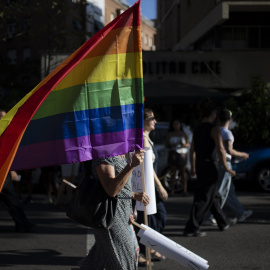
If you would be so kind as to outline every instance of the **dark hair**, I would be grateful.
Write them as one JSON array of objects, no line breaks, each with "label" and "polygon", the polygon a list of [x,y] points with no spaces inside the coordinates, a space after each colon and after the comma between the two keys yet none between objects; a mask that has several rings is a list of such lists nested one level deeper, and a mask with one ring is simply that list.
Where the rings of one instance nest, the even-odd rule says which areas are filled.
[{"label": "dark hair", "polygon": [[182,123],[179,119],[175,119],[171,121],[170,124],[168,132],[169,131],[174,131],[174,127],[173,126],[174,122],[176,122],[176,121],[180,123],[180,130],[183,131],[183,127]]},{"label": "dark hair", "polygon": [[149,108],[144,108],[144,120],[148,118],[149,118],[149,117],[153,112],[153,110]]},{"label": "dark hair", "polygon": [[210,114],[214,111],[216,111],[216,107],[214,103],[212,102],[210,98],[206,98],[202,100],[198,106],[199,114],[200,112],[200,117],[202,118],[210,116]]},{"label": "dark hair", "polygon": [[221,123],[224,123],[231,119],[231,112],[229,110],[225,109],[224,109],[220,111],[219,115],[219,119]]}]

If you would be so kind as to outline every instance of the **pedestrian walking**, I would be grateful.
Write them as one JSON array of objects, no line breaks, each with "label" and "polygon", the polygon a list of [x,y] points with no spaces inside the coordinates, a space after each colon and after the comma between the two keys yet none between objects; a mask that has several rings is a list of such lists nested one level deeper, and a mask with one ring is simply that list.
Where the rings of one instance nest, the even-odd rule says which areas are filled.
[{"label": "pedestrian walking", "polygon": [[[219,112],[220,129],[223,142],[226,152],[226,156],[227,166],[232,169],[231,161],[232,157],[239,157],[245,159],[250,158],[248,153],[238,151],[233,148],[234,138],[233,133],[229,129],[229,125],[232,119],[232,112],[226,109],[224,109]],[[237,218],[238,222],[242,222],[252,215],[253,211],[251,210],[246,210],[242,204],[239,201],[235,192],[235,187],[231,179],[231,174],[227,173],[223,165],[219,161],[219,175],[221,180],[220,182],[221,186],[226,186],[221,184],[227,181],[231,182],[228,193],[222,205],[225,204],[229,209],[235,216]],[[222,190],[219,191],[222,193]]]},{"label": "pedestrian walking", "polygon": [[[143,142],[144,148],[148,148],[152,149],[153,172],[154,176],[155,187],[156,195],[156,200],[157,214],[147,215],[148,221],[148,226],[161,233],[164,231],[165,226],[167,217],[167,213],[165,208],[164,201],[168,199],[168,194],[158,177],[156,173],[157,169],[158,155],[153,143],[149,137],[151,131],[155,129],[156,122],[153,110],[145,107],[144,112],[144,132],[143,134],[144,138]],[[162,261],[166,257],[152,249],[151,252],[151,256],[153,261]],[[138,216],[137,220],[139,224],[144,223],[144,211],[138,211]],[[145,246],[142,244],[140,244],[141,253],[145,256]],[[140,228],[135,228],[137,234]]]},{"label": "pedestrian walking", "polygon": [[131,162],[127,164],[125,157],[118,156],[100,159],[94,159],[92,162],[94,178],[100,181],[105,191],[109,196],[113,197],[117,196],[118,201],[114,224],[111,229],[92,229],[95,237],[95,243],[87,256],[80,263],[80,269],[83,270],[97,269],[116,270],[133,270],[137,268],[133,241],[129,229],[129,223],[132,205],[132,192],[131,177],[133,169],[142,163],[144,158],[144,150],[137,150],[133,156]]},{"label": "pedestrian walking", "polygon": [[206,98],[199,105],[199,110],[201,119],[201,123],[195,130],[190,150],[191,174],[193,175],[197,175],[197,187],[194,193],[194,199],[189,219],[186,224],[184,231],[184,236],[206,236],[205,232],[200,231],[200,227],[209,209],[214,216],[221,231],[227,230],[232,225],[236,223],[236,219],[228,219],[220,207],[220,196],[218,192],[218,177],[217,160],[218,158],[223,165],[226,171],[235,176],[235,172],[228,167],[226,161],[226,154],[223,145],[219,127],[214,124],[216,117],[216,108],[210,99]]}]

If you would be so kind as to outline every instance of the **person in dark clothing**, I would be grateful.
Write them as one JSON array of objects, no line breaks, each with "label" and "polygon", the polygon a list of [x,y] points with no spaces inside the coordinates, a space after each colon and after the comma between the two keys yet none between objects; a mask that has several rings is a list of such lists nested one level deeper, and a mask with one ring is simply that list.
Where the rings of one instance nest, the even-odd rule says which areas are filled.
[{"label": "person in dark clothing", "polygon": [[0,202],[9,213],[12,218],[15,222],[16,232],[30,232],[33,228],[34,224],[30,223],[27,218],[23,209],[20,202],[19,197],[15,190],[12,180],[16,181],[16,177],[17,175],[15,171],[11,171],[8,176],[1,191],[0,196]]},{"label": "person in dark clothing", "polygon": [[[21,205],[19,197],[15,190],[14,186],[12,181],[18,181],[18,176],[16,172],[14,171],[10,171],[6,179],[2,189],[0,193],[0,202],[4,207],[8,211],[15,223],[16,228],[16,232],[30,232],[32,229],[34,225],[29,222],[27,218]],[[6,113],[4,110],[0,110],[0,119],[6,115]]]},{"label": "person in dark clothing", "polygon": [[227,230],[232,225],[236,223],[237,219],[228,219],[220,207],[220,196],[218,190],[218,174],[217,163],[218,159],[223,165],[226,171],[230,173],[233,177],[236,173],[228,167],[226,161],[226,153],[223,144],[219,127],[214,124],[216,117],[216,109],[214,104],[207,98],[202,101],[199,106],[199,109],[201,117],[201,122],[193,134],[193,138],[190,150],[191,174],[193,175],[197,175],[197,188],[194,193],[194,199],[189,219],[185,227],[183,235],[186,236],[206,236],[205,232],[200,231],[200,227],[208,211],[210,210],[217,222],[218,226],[221,231]]}]

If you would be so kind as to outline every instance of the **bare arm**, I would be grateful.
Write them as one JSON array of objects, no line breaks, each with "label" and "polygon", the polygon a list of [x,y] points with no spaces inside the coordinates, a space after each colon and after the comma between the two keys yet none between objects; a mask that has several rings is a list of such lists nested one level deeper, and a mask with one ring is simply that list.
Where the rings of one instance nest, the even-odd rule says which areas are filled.
[{"label": "bare arm", "polygon": [[188,148],[190,145],[189,139],[186,133],[184,133],[184,138],[185,136],[186,143],[181,146],[184,147]]},{"label": "bare arm", "polygon": [[[155,185],[158,191],[160,196],[163,200],[167,200],[168,196],[167,192],[160,181],[157,175],[156,174],[155,170],[153,168],[153,172]],[[149,148],[151,148],[151,146],[147,138],[144,137],[143,143],[144,147]]]},{"label": "bare arm", "polygon": [[232,175],[233,176],[235,175],[235,171],[232,170],[228,168],[226,160],[226,153],[224,148],[222,139],[220,131],[220,129],[217,125],[216,127],[212,128],[211,133],[211,137],[214,139],[217,152],[219,159],[219,160],[222,164],[227,172],[230,172]]},{"label": "bare arm", "polygon": [[16,172],[17,171],[10,171],[10,174],[11,180],[16,181],[18,181],[19,180],[18,175]]},{"label": "bare arm", "polygon": [[155,169],[154,172],[154,177],[155,185],[159,194],[161,199],[166,200],[168,199],[168,194],[164,187],[163,186],[161,182],[156,174]]},{"label": "bare arm", "polygon": [[122,189],[125,185],[129,178],[134,168],[141,164],[143,161],[143,159],[145,151],[141,149],[142,150],[137,150],[133,156],[131,163],[126,166],[116,177],[115,175],[115,171],[113,166],[105,163],[98,166],[97,166],[96,170],[101,183],[103,187],[107,194],[111,197],[115,197]]},{"label": "bare arm", "polygon": [[231,140],[227,140],[225,141],[224,142],[224,146],[228,154],[232,155],[233,156],[240,157],[244,159],[245,159],[249,158],[249,154],[244,152],[240,152],[234,149],[233,148],[232,142]]}]

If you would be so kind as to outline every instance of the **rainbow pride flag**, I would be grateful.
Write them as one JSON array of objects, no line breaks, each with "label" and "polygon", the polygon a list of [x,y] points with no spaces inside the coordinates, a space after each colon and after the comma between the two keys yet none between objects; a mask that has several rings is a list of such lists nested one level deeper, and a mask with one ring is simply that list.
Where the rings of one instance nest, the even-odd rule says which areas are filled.
[{"label": "rainbow pride flag", "polygon": [[14,106],[0,121],[0,190],[1,190],[9,169],[18,170],[79,162],[97,158],[119,155],[141,148],[143,144],[143,82],[141,36],[140,11],[140,0],[135,4],[102,29],[72,54],[50,74],[35,88]]}]

